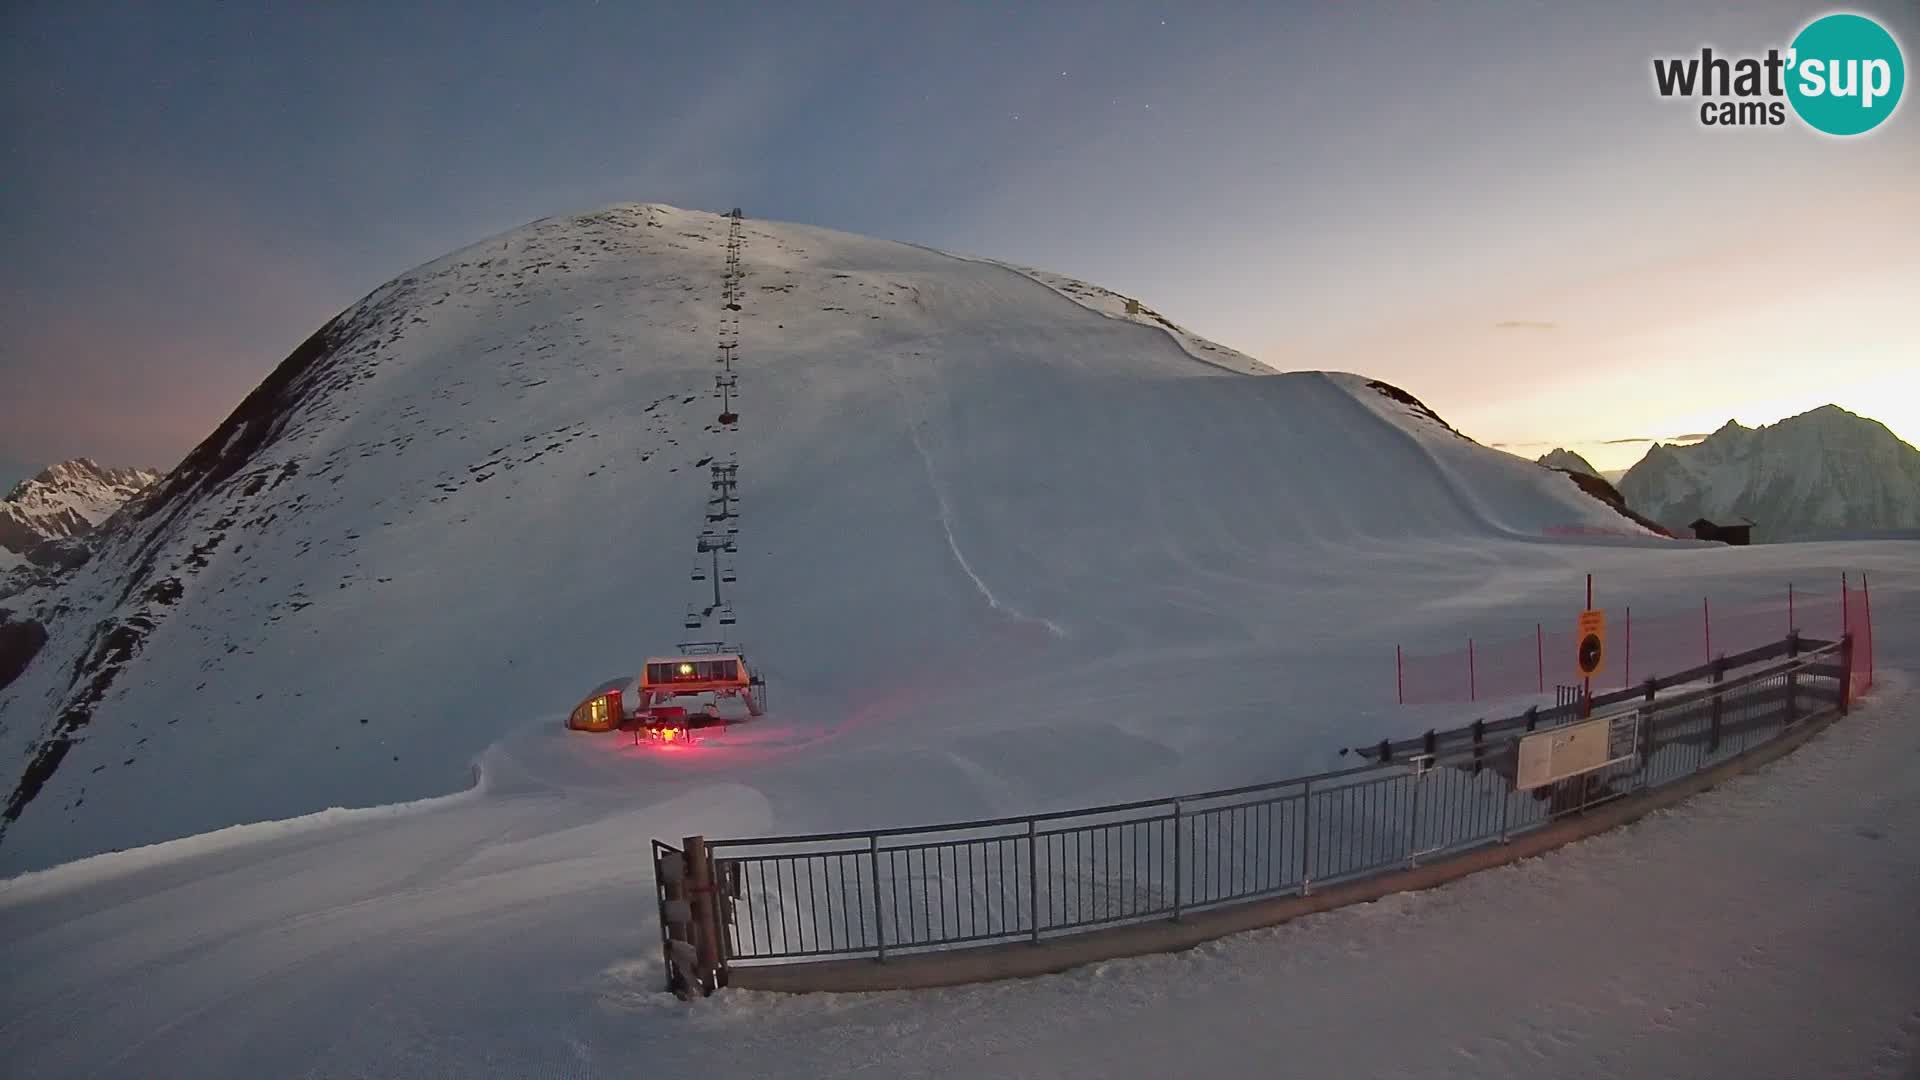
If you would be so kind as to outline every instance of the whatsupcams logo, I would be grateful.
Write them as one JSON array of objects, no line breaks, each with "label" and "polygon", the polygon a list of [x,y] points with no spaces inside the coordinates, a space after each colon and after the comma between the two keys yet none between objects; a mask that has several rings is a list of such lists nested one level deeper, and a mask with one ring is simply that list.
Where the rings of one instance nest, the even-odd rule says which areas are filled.
[{"label": "whatsupcams logo", "polygon": [[1801,29],[1785,50],[1770,49],[1762,56],[1732,57],[1717,55],[1711,47],[1702,48],[1699,55],[1653,59],[1654,85],[1662,98],[1702,99],[1697,109],[1700,123],[1707,126],[1777,126],[1786,124],[1789,109],[1814,130],[1837,136],[1861,135],[1883,124],[1897,108],[1904,86],[1904,61],[1898,43],[1888,31],[1872,19],[1857,14],[1839,13],[1820,17]]}]

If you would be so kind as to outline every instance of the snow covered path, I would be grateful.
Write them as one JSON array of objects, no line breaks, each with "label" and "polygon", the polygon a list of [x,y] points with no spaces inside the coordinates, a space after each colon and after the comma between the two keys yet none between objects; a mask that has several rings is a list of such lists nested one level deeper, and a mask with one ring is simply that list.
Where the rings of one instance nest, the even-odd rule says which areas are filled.
[{"label": "snow covered path", "polygon": [[383,818],[322,827],[70,885],[81,866],[14,880],[0,890],[0,943],[12,973],[0,995],[0,1055],[19,1076],[236,1077],[689,1076],[719,1060],[724,1075],[787,1077],[846,1075],[1166,1077],[1180,1075],[1910,1078],[1920,1060],[1920,775],[1920,700],[1908,668],[1888,671],[1873,703],[1782,762],[1640,824],[1509,869],[1169,955],[1120,961],[1044,979],[923,993],[796,997],[730,992],[688,1006],[663,993],[646,896],[635,880],[648,833],[754,829],[765,808],[750,792],[718,784],[633,810],[585,790],[559,795],[509,767],[486,793]]}]

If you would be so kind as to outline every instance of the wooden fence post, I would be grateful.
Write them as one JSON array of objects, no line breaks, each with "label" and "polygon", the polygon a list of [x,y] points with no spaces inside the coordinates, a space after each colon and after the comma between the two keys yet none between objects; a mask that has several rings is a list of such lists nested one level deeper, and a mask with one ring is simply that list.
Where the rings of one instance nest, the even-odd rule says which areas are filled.
[{"label": "wooden fence post", "polygon": [[696,956],[696,973],[703,993],[711,993],[719,984],[719,929],[717,916],[716,889],[711,860],[703,836],[684,837],[683,846],[687,863],[687,890],[691,913],[692,938]]},{"label": "wooden fence post", "polygon": [[683,854],[656,843],[655,872],[661,895],[660,916],[663,926],[663,953],[668,989],[683,1000],[692,999],[696,988],[695,969],[697,965],[697,953],[691,941],[692,915],[686,892],[686,860]]}]

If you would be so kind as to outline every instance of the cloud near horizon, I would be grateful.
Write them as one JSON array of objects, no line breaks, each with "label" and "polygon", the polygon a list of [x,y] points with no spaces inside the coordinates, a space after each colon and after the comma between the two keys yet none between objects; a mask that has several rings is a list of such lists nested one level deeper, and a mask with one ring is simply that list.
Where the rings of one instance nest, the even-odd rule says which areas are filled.
[{"label": "cloud near horizon", "polygon": [[1709,437],[1710,433],[1691,433],[1661,437],[1634,437],[1599,440],[1596,445],[1626,445],[1660,443],[1674,444],[1699,442]]}]

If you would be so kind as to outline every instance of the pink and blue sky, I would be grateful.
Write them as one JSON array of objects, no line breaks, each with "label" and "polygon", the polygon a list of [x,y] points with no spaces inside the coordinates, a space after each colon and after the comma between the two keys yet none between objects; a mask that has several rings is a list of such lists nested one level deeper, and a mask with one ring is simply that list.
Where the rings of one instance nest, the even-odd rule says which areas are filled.
[{"label": "pink and blue sky", "polygon": [[[0,210],[9,255],[0,269],[0,460],[21,468],[74,455],[167,467],[200,439],[299,341],[349,302],[413,266],[528,219],[620,201],[658,201],[817,224],[1046,267],[1136,295],[1177,321],[1283,368],[1348,368],[1404,385],[1473,437],[1532,456],[1568,444],[1607,470],[1637,461],[1647,440],[1769,421],[1830,402],[1882,420],[1911,443],[1920,433],[1920,103],[1909,101],[1876,133],[1845,141],[1785,128],[1702,128],[1693,106],[1653,94],[1651,58],[1715,50],[1762,54],[1828,8],[1780,2],[1103,4],[263,4],[63,4],[22,0],[0,12],[0,145],[10,169]],[[1881,20],[1915,56],[1920,9],[1900,0],[1848,7]]]}]

